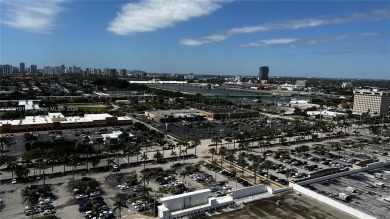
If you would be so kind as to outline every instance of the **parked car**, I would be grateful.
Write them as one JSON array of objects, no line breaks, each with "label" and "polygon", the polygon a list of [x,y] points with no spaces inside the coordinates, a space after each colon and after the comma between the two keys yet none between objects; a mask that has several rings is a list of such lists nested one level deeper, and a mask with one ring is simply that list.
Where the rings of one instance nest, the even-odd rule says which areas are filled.
[{"label": "parked car", "polygon": [[44,210],[43,213],[43,215],[47,215],[54,214],[57,212],[54,210]]}]

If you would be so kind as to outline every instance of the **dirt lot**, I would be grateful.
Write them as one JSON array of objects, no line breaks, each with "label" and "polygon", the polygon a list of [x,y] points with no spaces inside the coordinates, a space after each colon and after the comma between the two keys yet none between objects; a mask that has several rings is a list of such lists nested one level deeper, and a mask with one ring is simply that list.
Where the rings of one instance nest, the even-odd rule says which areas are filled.
[{"label": "dirt lot", "polygon": [[[290,192],[274,196],[274,197],[247,204],[243,209],[210,217],[214,219],[237,219],[235,218],[246,219],[260,218],[271,219],[334,219],[350,219],[355,218],[332,207],[319,202],[306,196],[296,196],[294,192]],[[279,205],[276,203],[280,199]]]}]

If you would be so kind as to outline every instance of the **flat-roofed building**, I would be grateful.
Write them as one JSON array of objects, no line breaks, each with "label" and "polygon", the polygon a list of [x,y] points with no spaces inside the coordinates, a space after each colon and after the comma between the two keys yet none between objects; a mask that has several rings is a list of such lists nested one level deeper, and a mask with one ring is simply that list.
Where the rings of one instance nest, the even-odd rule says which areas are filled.
[{"label": "flat-roofed building", "polygon": [[182,109],[180,110],[163,110],[149,111],[145,111],[145,116],[149,119],[155,122],[165,123],[168,122],[177,122],[185,120],[186,121],[199,121],[205,119],[203,115],[196,110],[192,109]]},{"label": "flat-roofed building", "polygon": [[234,109],[223,107],[225,108],[220,107],[216,107],[214,108],[207,108],[197,109],[197,110],[200,114],[205,116],[210,119],[215,120],[235,118],[248,118],[257,117],[259,116],[259,112],[257,111],[245,109],[237,109],[239,108]]},{"label": "flat-roofed building", "polygon": [[102,114],[86,114],[83,116],[73,116],[67,117],[60,113],[48,113],[48,115],[32,116],[27,116],[23,119],[5,120],[0,120],[0,133],[22,132],[29,131],[56,130],[60,129],[83,128],[95,127],[112,126],[117,126],[133,124],[131,118],[125,116],[121,117],[112,116],[106,113]]},{"label": "flat-roofed building", "polygon": [[390,91],[382,91],[377,88],[363,88],[361,89],[355,89],[354,92],[353,114],[358,114],[360,115],[364,113],[367,113],[371,115],[387,115],[389,114],[390,104]]},{"label": "flat-roofed building", "polygon": [[211,197],[211,189],[204,189],[196,191],[168,197],[160,198],[162,205],[158,206],[158,218],[165,219],[184,218],[193,215],[201,213],[208,210],[223,207],[233,203],[233,197],[229,196],[215,198]]}]

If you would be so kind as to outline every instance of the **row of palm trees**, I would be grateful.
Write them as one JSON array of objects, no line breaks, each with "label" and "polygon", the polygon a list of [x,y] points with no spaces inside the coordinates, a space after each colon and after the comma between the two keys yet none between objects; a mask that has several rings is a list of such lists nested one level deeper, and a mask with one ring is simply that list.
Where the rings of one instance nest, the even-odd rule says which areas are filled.
[{"label": "row of palm trees", "polygon": [[[27,177],[31,170],[36,176],[39,171],[39,174],[45,174],[45,170],[49,167],[51,167],[53,173],[54,166],[62,163],[64,172],[65,172],[66,166],[72,167],[72,174],[74,179],[74,173],[77,169],[77,165],[82,161],[86,161],[86,168],[88,172],[91,164],[95,168],[101,161],[103,151],[107,151],[107,168],[112,164],[119,164],[119,157],[120,151],[127,155],[127,162],[130,163],[130,156],[136,154],[138,163],[140,154],[141,156],[141,160],[146,161],[149,159],[146,153],[141,154],[142,147],[148,147],[148,141],[142,142],[144,138],[136,138],[136,142],[130,142],[129,130],[127,128],[119,138],[119,142],[116,144],[106,144],[102,147],[100,142],[97,150],[88,140],[86,140],[80,143],[75,140],[74,141],[64,140],[56,140],[49,142],[37,142],[32,140],[28,140],[27,143],[31,145],[31,150],[24,153],[23,157],[25,161],[24,166],[16,162],[16,158],[12,156],[2,156],[0,160],[2,164],[6,163],[12,174],[13,179],[15,171],[16,175],[21,178]],[[179,155],[183,157],[183,162],[185,162],[185,156],[189,147],[194,147],[196,154],[196,148],[200,143],[200,139],[195,139],[189,143],[188,141],[178,142],[176,146],[180,148]],[[158,161],[164,158],[164,149],[162,154],[158,150],[154,157]],[[8,138],[1,137],[1,145],[8,145]],[[171,156],[177,156],[172,151]],[[167,142],[160,141],[161,145]],[[38,162],[33,162],[34,160],[38,160]]]}]

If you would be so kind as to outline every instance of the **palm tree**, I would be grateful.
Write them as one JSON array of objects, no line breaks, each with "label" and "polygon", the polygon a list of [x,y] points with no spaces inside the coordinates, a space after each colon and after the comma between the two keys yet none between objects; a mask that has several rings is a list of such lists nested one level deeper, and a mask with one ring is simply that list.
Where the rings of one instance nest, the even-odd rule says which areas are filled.
[{"label": "palm tree", "polygon": [[15,171],[15,175],[19,178],[26,178],[30,172],[30,169],[25,166],[21,165],[16,165]]},{"label": "palm tree", "polygon": [[171,177],[171,182],[172,182],[174,177],[173,176],[173,175],[177,175],[176,169],[172,168],[171,168],[166,171],[166,172],[169,177]]},{"label": "palm tree", "polygon": [[163,194],[167,194],[168,192],[169,191],[165,188],[160,186],[156,192],[157,193],[161,195]]},{"label": "palm tree", "polygon": [[13,176],[14,174],[14,170],[16,167],[17,166],[16,161],[16,157],[12,156],[8,156],[6,161],[7,167],[11,169],[11,175],[12,173],[11,177],[13,180],[14,176]]},{"label": "palm tree", "polygon": [[269,176],[268,172],[269,174],[269,169],[272,165],[272,162],[269,160],[265,160],[262,164],[262,168],[266,169],[267,173],[267,181],[269,177]]},{"label": "palm tree", "polygon": [[137,164],[139,161],[139,155],[141,151],[141,149],[138,143],[138,141],[135,145],[135,150],[136,154]]},{"label": "palm tree", "polygon": [[127,164],[129,164],[129,158],[131,153],[133,152],[134,146],[133,144],[127,144],[129,143],[125,144],[123,149],[124,151],[127,155]]},{"label": "palm tree", "polygon": [[69,162],[69,158],[67,154],[64,154],[61,160],[61,161],[63,164],[63,174],[65,174],[65,170],[66,172],[65,167]]},{"label": "palm tree", "polygon": [[238,176],[236,169],[233,169],[231,172],[232,177],[236,178],[235,179],[235,187],[237,191],[237,174]]},{"label": "palm tree", "polygon": [[31,214],[31,218],[33,218],[34,212],[33,206],[38,202],[39,196],[39,195],[35,189],[27,188],[25,192],[24,193],[24,201],[28,203],[31,207],[32,211]]},{"label": "palm tree", "polygon": [[181,172],[180,172],[179,176],[184,178],[183,179],[182,181],[185,182],[185,178],[188,173],[187,171],[183,171]]},{"label": "palm tree", "polygon": [[175,152],[172,148],[172,151],[170,155],[172,160],[172,164],[174,164],[174,158],[173,157],[177,156],[176,150]]},{"label": "palm tree", "polygon": [[220,137],[216,136],[212,138],[211,141],[215,144],[215,148],[217,152],[218,150],[217,149],[218,143],[221,143],[222,145],[222,139]]},{"label": "palm tree", "polygon": [[96,204],[92,206],[92,216],[93,214],[96,218],[100,218],[100,215],[103,211],[102,207],[100,206],[102,205]]},{"label": "palm tree", "polygon": [[144,168],[145,170],[146,163],[149,159],[146,152],[145,151],[141,157],[141,160],[145,161],[143,163]]},{"label": "palm tree", "polygon": [[144,186],[146,186],[146,184],[149,184],[149,177],[144,171],[141,177],[140,182],[143,183]]},{"label": "palm tree", "polygon": [[286,178],[287,181],[291,176],[292,175],[291,171],[289,171],[284,174]]},{"label": "palm tree", "polygon": [[217,152],[215,148],[210,148],[212,149],[209,149],[210,154],[211,152],[212,158],[212,163],[214,160],[213,158],[214,154],[216,154],[216,152]]},{"label": "palm tree", "polygon": [[183,154],[183,164],[185,164],[185,157],[187,154],[187,147],[184,148],[184,149],[180,151],[180,154]]},{"label": "palm tree", "polygon": [[115,164],[114,159],[114,158],[109,157],[106,159],[107,163],[107,168],[109,168],[110,172],[111,175],[111,168],[109,167],[111,164]]},{"label": "palm tree", "polygon": [[245,152],[241,152],[238,157],[238,161],[237,161],[239,166],[241,166],[242,176],[244,175],[244,168],[246,167],[247,163],[245,157],[246,159],[247,154]]},{"label": "palm tree", "polygon": [[232,142],[232,138],[228,136],[228,138],[227,136],[224,140],[227,142],[228,148],[229,150],[230,148],[230,146]]},{"label": "palm tree", "polygon": [[217,161],[213,160],[211,163],[214,169],[215,173],[215,178],[214,176],[216,182],[217,178],[217,174],[218,168],[219,165]]},{"label": "palm tree", "polygon": [[45,170],[47,167],[47,163],[45,162],[41,162],[41,164],[40,164],[42,169],[43,175],[42,177],[43,181],[43,185],[45,185],[45,178],[46,180],[45,174]]},{"label": "palm tree", "polygon": [[122,217],[122,208],[129,208],[126,204],[126,203],[119,199],[115,201],[113,205],[114,207],[113,211],[115,212],[117,209],[119,213],[119,219],[123,218]]},{"label": "palm tree", "polygon": [[235,157],[234,155],[234,151],[228,151],[227,150],[228,154],[225,159],[227,159],[230,163],[230,168],[229,166],[230,170],[232,169],[232,165],[234,161]]},{"label": "palm tree", "polygon": [[87,143],[86,143],[83,145],[83,149],[86,156],[86,168],[88,172],[89,170],[89,156],[94,153],[95,150],[91,144]]},{"label": "palm tree", "polygon": [[69,159],[69,164],[72,168],[72,176],[74,182],[74,172],[77,166],[77,164],[78,156],[77,158],[74,154],[70,160]]},{"label": "palm tree", "polygon": [[226,147],[222,146],[222,148],[221,146],[219,150],[220,158],[220,165],[222,168],[223,158],[227,153],[227,151]]},{"label": "palm tree", "polygon": [[153,191],[152,188],[145,186],[144,185],[141,189],[141,192],[145,206],[146,206],[146,201],[149,197],[150,195],[149,193]]},{"label": "palm tree", "polygon": [[155,154],[154,153],[153,157],[156,161],[158,163],[164,158],[162,154],[158,149]]},{"label": "palm tree", "polygon": [[101,152],[102,151],[99,150],[95,151],[95,156],[93,158],[91,163],[94,168],[96,168],[96,167],[100,162],[100,156]]},{"label": "palm tree", "polygon": [[254,182],[256,185],[257,175],[257,171],[258,171],[260,166],[261,166],[260,164],[262,159],[261,158],[259,155],[255,155],[253,161],[253,166],[254,178]]},{"label": "palm tree", "polygon": [[196,157],[196,152],[197,146],[201,145],[201,142],[199,138],[195,138],[192,142],[192,146],[194,147],[194,154]]}]

